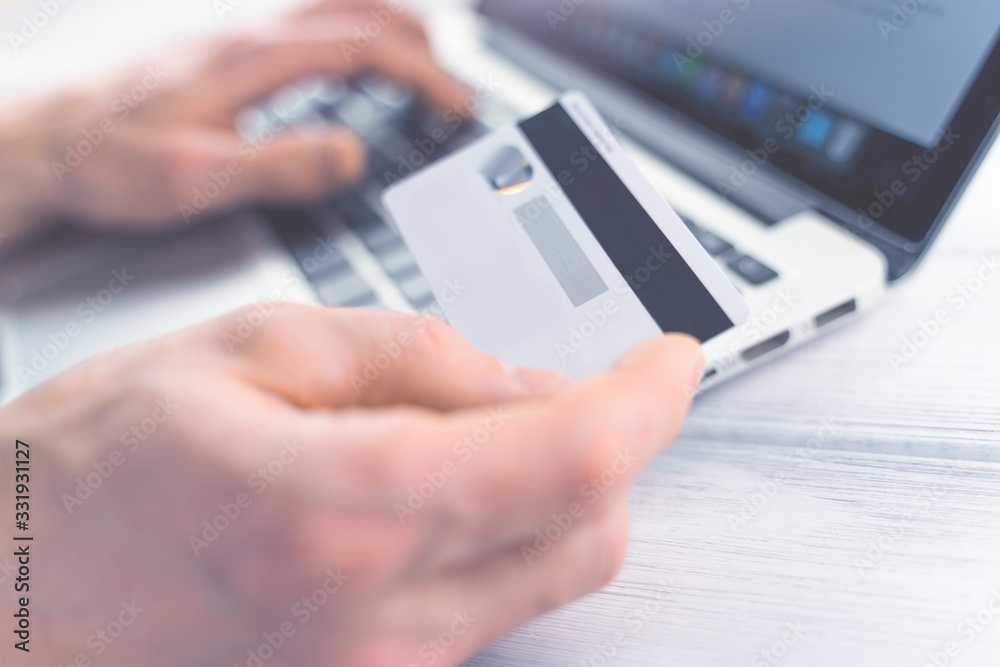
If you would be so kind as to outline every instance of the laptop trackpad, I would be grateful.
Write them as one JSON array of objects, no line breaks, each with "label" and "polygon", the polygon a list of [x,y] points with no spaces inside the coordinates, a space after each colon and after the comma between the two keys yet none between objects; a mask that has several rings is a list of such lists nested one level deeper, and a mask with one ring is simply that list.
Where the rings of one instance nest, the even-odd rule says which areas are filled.
[{"label": "laptop trackpad", "polygon": [[[61,263],[60,272],[66,279],[0,304],[3,313],[2,396],[6,401],[96,354],[127,344],[201,322],[242,306],[270,299],[316,304],[315,294],[297,267],[266,225],[249,216],[242,219],[202,227],[181,235],[144,242],[124,253],[104,252],[99,240],[83,254],[77,248],[71,261],[80,263],[79,273]],[[80,262],[81,257],[101,256],[97,264]]]}]

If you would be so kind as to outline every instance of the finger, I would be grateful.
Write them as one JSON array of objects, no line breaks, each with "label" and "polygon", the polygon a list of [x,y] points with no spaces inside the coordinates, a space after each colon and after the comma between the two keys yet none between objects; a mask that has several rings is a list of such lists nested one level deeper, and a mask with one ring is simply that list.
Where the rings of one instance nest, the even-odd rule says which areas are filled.
[{"label": "finger", "polygon": [[300,128],[275,135],[270,143],[243,144],[220,156],[219,167],[236,163],[239,170],[218,202],[222,205],[230,206],[247,202],[289,202],[328,197],[351,187],[361,180],[365,173],[367,164],[367,150],[363,141],[350,130],[340,127],[317,127]]},{"label": "finger", "polygon": [[413,15],[403,10],[400,3],[387,3],[380,0],[323,0],[310,4],[292,13],[291,20],[314,20],[318,18],[333,18],[345,13],[366,14],[369,22],[374,22],[382,30],[390,28],[401,28],[414,38],[426,43],[427,36],[423,26]]},{"label": "finger", "polygon": [[[469,341],[441,321],[420,314],[397,314],[351,309],[324,309],[290,305],[281,307],[237,348],[237,355],[228,355],[236,372],[253,383],[302,407],[380,406],[406,404],[447,411],[477,405],[501,403],[526,396],[552,393],[569,383],[553,372],[508,367],[489,355],[476,349]],[[233,330],[244,315],[241,311],[225,318],[217,325]]]},{"label": "finger", "polygon": [[[697,340],[675,335],[656,339],[631,352],[610,374],[551,397],[490,410],[470,410],[449,419],[447,432],[437,436],[442,442],[437,457],[423,458],[425,469],[409,469],[410,479],[399,488],[420,491],[450,461],[452,473],[407,520],[434,526],[448,526],[448,535],[439,535],[433,558],[446,562],[463,561],[476,554],[544,532],[554,524],[600,517],[609,505],[626,496],[630,484],[644,467],[678,436],[705,363]],[[423,432],[413,428],[414,444],[431,440],[432,427]],[[396,503],[410,509],[416,503],[401,492]],[[408,462],[412,466],[420,460],[415,457]]]},{"label": "finger", "polygon": [[539,560],[530,562],[519,548],[509,549],[482,563],[460,567],[414,583],[364,609],[355,608],[317,628],[317,634],[336,629],[324,639],[326,664],[420,664],[432,653],[442,665],[458,665],[503,635],[535,618],[606,586],[618,573],[626,554],[628,533],[627,505],[622,503],[602,521],[572,527]]},{"label": "finger", "polygon": [[[378,566],[389,569],[400,562],[414,563],[424,571],[432,571],[529,540],[544,542],[543,536],[554,526],[600,519],[610,506],[625,498],[628,487],[644,466],[678,435],[704,362],[698,342],[686,336],[667,336],[645,344],[626,357],[612,373],[576,388],[565,390],[549,398],[519,402],[490,409],[472,409],[446,415],[408,411],[382,412],[371,415],[335,415],[310,436],[317,442],[338,440],[337,452],[317,446],[310,456],[310,464],[296,470],[295,485],[321,505],[342,506],[351,498],[366,497],[371,516],[379,515],[387,525],[403,526],[419,539],[410,545],[409,554],[397,554]],[[317,553],[341,554],[333,524],[326,530],[322,516],[310,532]]]},{"label": "finger", "polygon": [[231,42],[217,58],[216,71],[219,98],[224,100],[224,111],[232,116],[246,106],[307,75],[330,75],[351,76],[370,71],[377,71],[397,81],[412,85],[431,104],[442,109],[452,108],[466,100],[467,92],[435,62],[428,49],[400,37],[398,31],[390,29],[366,42],[357,40],[354,29],[365,20],[364,15],[345,14],[336,18],[276,29],[262,36],[245,37]]},{"label": "finger", "polygon": [[195,219],[190,211],[222,210],[252,203],[279,203],[324,198],[355,185],[365,173],[367,160],[366,148],[360,138],[345,128],[332,126],[302,128],[274,135],[268,141],[242,142],[229,131],[213,130],[183,133],[172,140],[164,161],[172,165],[176,203],[187,220]]}]

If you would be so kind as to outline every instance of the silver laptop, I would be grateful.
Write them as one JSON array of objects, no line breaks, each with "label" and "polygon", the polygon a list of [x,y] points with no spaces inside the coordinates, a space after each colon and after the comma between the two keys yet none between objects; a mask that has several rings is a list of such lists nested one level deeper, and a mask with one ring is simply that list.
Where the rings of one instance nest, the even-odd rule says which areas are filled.
[{"label": "silver laptop", "polygon": [[748,324],[707,343],[707,388],[848,322],[876,304],[887,288],[913,270],[932,243],[997,133],[1000,110],[1000,3],[841,3],[795,0],[484,0],[477,8],[449,13],[436,28],[455,36],[442,60],[475,91],[466,104],[439,115],[427,112],[407,89],[377,78],[303,81],[241,115],[240,130],[254,138],[272,124],[344,123],[359,132],[371,146],[371,167],[367,181],[354,192],[290,208],[255,208],[232,212],[181,233],[164,236],[92,236],[67,229],[27,244],[0,244],[0,401],[6,401],[96,353],[261,301],[293,301],[338,306],[433,312],[448,286],[429,286],[379,206],[380,193],[391,184],[488,132],[540,111],[564,88],[582,88],[597,102],[641,166],[743,293],[753,310]]}]

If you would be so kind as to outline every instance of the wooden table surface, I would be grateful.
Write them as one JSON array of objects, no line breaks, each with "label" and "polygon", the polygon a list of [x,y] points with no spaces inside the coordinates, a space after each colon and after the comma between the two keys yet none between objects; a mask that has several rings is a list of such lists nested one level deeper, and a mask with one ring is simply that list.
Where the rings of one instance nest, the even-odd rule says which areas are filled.
[{"label": "wooden table surface", "polygon": [[[700,397],[682,439],[643,475],[632,495],[633,536],[626,568],[610,588],[519,630],[470,662],[474,665],[602,666],[606,665],[907,667],[1000,666],[1000,612],[1000,592],[1000,274],[960,308],[955,293],[1000,251],[1000,152],[994,151],[929,260],[913,277],[890,293],[882,308],[849,327]],[[117,0],[90,0],[74,6],[24,53],[0,56],[0,92],[6,94],[66,79],[137,56],[181,36],[214,32],[240,22],[240,17],[220,22],[205,0],[134,4]],[[915,337],[925,344],[909,362],[894,369],[889,356]],[[943,310],[948,319],[934,337],[920,337],[921,325]],[[16,2],[0,18],[3,27],[16,26],[25,3]],[[281,2],[246,0],[244,19]],[[71,42],[81,44],[80,56],[69,63],[63,55]]]},{"label": "wooden table surface", "polygon": [[[991,262],[1000,257],[1000,154],[995,150],[931,255],[913,277],[891,291],[882,307],[851,325],[700,397],[682,437],[642,478],[632,494],[632,542],[625,569],[609,588],[517,631],[469,663],[478,667],[497,665],[593,666],[614,665],[895,667],[1000,666],[1000,272]],[[945,324],[926,337],[921,326],[940,315]],[[977,283],[979,271],[993,280]],[[917,344],[904,350],[904,338]]]}]

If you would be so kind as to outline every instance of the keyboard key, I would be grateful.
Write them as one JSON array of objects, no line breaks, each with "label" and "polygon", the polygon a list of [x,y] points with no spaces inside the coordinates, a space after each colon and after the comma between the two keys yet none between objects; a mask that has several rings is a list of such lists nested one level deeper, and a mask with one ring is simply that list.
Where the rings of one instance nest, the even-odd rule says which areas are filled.
[{"label": "keyboard key", "polygon": [[385,175],[394,175],[399,167],[389,159],[382,153],[378,151],[372,151],[369,153],[368,166],[368,170],[369,176],[373,179],[390,181],[394,179]]},{"label": "keyboard key", "polygon": [[319,229],[310,213],[301,209],[283,209],[269,208],[262,212],[311,281],[329,274],[341,272],[350,269],[347,260],[339,250],[336,234],[326,234]]},{"label": "keyboard key", "polygon": [[716,257],[726,254],[734,250],[734,245],[711,232],[704,229],[698,229],[695,233],[696,238],[711,256]]},{"label": "keyboard key", "polygon": [[383,254],[378,258],[385,269],[394,279],[402,280],[420,271],[413,257],[409,251],[405,246],[401,245],[394,250],[388,253]]},{"label": "keyboard key", "polygon": [[305,209],[291,208],[264,208],[261,212],[281,235],[298,236],[309,236],[315,233],[316,225],[311,215]]},{"label": "keyboard key", "polygon": [[395,83],[383,77],[375,76],[368,76],[361,79],[357,84],[357,88],[372,99],[377,105],[394,114],[400,114],[408,112],[416,100],[415,92],[411,87]]},{"label": "keyboard key", "polygon": [[419,300],[411,302],[415,309],[419,312],[432,315],[436,317],[442,317],[443,311],[437,301],[433,294],[428,294]]},{"label": "keyboard key", "polygon": [[329,306],[357,306],[377,300],[375,293],[364,279],[352,272],[329,280],[323,280],[315,286],[322,302]]},{"label": "keyboard key", "polygon": [[364,96],[355,94],[349,97],[337,107],[337,111],[340,121],[364,136],[374,131],[376,127],[386,124],[392,120],[388,112],[378,106],[375,102]]},{"label": "keyboard key", "polygon": [[350,89],[346,81],[337,77],[309,77],[300,82],[299,87],[309,98],[321,104],[333,107],[343,101],[350,93]]},{"label": "keyboard key", "polygon": [[258,107],[248,107],[238,113],[234,122],[237,132],[244,138],[248,140],[257,140],[265,131],[269,131],[269,124],[270,118],[267,112]]},{"label": "keyboard key", "polygon": [[755,259],[746,255],[742,255],[734,259],[727,264],[729,268],[747,282],[756,286],[761,286],[779,277],[778,274],[773,270]]},{"label": "keyboard key", "polygon": [[402,240],[395,231],[391,229],[387,224],[382,226],[371,228],[361,237],[366,246],[373,252],[377,254],[383,254],[390,253],[401,247],[405,247]]},{"label": "keyboard key", "polygon": [[376,297],[376,298],[367,301],[351,304],[350,307],[370,310],[391,311],[389,307]]},{"label": "keyboard key", "polygon": [[435,298],[432,289],[422,274],[419,273],[400,283],[400,289],[409,301],[415,305],[426,302]]},{"label": "keyboard key", "polygon": [[373,229],[385,226],[384,220],[366,203],[362,197],[356,194],[350,194],[336,200],[334,205],[344,218],[349,227],[360,234],[365,235]]},{"label": "keyboard key", "polygon": [[684,216],[680,216],[682,221],[692,232],[701,244],[711,256],[716,257],[726,254],[734,250],[734,246],[730,243],[722,238],[698,225],[690,219]]},{"label": "keyboard key", "polygon": [[408,159],[413,151],[417,149],[415,145],[409,142],[405,136],[394,128],[390,126],[383,129],[372,137],[372,142],[376,151],[380,153],[390,160],[398,162],[401,159]]}]

